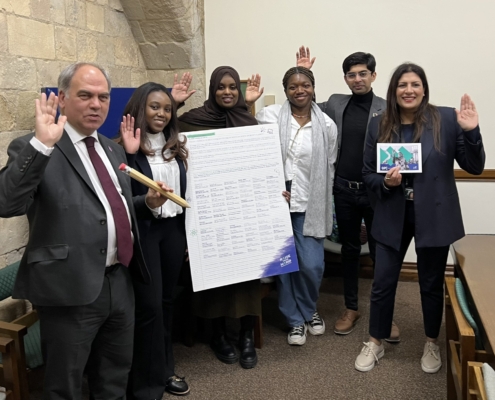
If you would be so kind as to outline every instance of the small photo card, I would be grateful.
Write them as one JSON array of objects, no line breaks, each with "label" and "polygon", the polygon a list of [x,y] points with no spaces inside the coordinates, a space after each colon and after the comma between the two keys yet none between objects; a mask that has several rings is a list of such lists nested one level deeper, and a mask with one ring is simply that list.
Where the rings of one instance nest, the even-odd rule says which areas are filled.
[{"label": "small photo card", "polygon": [[422,160],[421,143],[377,143],[377,173],[385,173],[394,167],[399,166],[402,173],[422,173]]}]

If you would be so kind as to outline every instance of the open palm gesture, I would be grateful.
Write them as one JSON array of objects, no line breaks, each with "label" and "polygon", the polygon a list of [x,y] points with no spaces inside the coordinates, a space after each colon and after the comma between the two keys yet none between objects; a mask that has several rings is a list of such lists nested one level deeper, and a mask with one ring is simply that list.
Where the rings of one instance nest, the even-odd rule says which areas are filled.
[{"label": "open palm gesture", "polygon": [[47,99],[45,92],[41,94],[40,99],[36,99],[35,104],[35,137],[47,147],[53,147],[60,139],[63,133],[65,123],[68,117],[60,115],[57,124],[55,122],[58,104],[58,97],[52,91]]},{"label": "open palm gesture", "polygon": [[299,67],[304,67],[310,69],[311,69],[316,59],[316,57],[311,58],[310,51],[309,47],[300,46],[298,53],[297,51],[296,54],[296,61],[297,61],[296,65]]},{"label": "open palm gesture", "polygon": [[247,85],[246,89],[245,100],[248,106],[252,106],[260,97],[263,94],[264,88],[260,88],[261,78],[262,77],[258,74],[252,75],[252,77],[247,79]]},{"label": "open palm gesture", "polygon": [[456,109],[457,116],[457,120],[459,124],[464,131],[468,131],[472,130],[478,126],[478,114],[476,110],[474,102],[473,102],[468,94],[464,94],[461,99],[460,111]]},{"label": "open palm gesture", "polygon": [[120,131],[124,148],[127,154],[136,154],[140,147],[140,141],[141,133],[140,128],[134,130],[135,119],[128,114],[123,116],[123,120],[121,123]]},{"label": "open palm gesture", "polygon": [[197,91],[195,90],[188,91],[193,78],[190,72],[185,72],[180,80],[178,80],[178,76],[179,75],[175,74],[174,79],[174,83],[171,92],[171,94],[177,104],[183,103],[193,95]]}]

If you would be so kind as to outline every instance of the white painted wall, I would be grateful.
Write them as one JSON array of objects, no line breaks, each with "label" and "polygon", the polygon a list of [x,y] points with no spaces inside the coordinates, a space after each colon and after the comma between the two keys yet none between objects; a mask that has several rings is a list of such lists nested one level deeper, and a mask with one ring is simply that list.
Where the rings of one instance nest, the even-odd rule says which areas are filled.
[{"label": "white painted wall", "polygon": [[[285,100],[281,81],[286,70],[295,64],[295,53],[301,44],[309,46],[313,56],[317,57],[313,70],[315,74],[317,101],[325,101],[332,93],[349,93],[344,81],[341,63],[346,56],[357,51],[371,52],[377,60],[377,79],[374,85],[374,92],[384,98],[392,70],[403,61],[411,61],[421,65],[426,71],[430,86],[430,99],[433,104],[457,107],[462,94],[469,93],[477,105],[487,158],[486,168],[495,168],[495,158],[491,156],[495,151],[495,53],[493,42],[495,35],[495,2],[490,0],[418,0],[413,2],[408,0],[339,1],[329,0],[205,0],[205,37],[207,82],[213,69],[220,65],[230,65],[237,69],[242,79],[253,73],[261,73],[265,94],[275,94],[277,104]],[[493,210],[495,187],[494,183],[458,183],[465,225],[467,233],[495,233],[495,214]],[[406,261],[415,261],[414,252],[410,250],[406,256]],[[263,98],[257,102],[257,109],[263,107]]]}]

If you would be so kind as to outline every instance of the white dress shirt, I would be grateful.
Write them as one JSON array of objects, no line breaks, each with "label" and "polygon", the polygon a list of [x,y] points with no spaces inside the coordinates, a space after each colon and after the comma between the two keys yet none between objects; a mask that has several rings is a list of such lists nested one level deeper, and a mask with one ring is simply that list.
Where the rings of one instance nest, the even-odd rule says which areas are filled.
[{"label": "white dress shirt", "polygon": [[[162,154],[162,150],[166,143],[165,135],[161,132],[156,134],[146,133],[148,139],[150,143],[150,150],[154,152],[154,155],[148,155],[147,157],[152,173],[153,180],[163,182],[175,191],[173,192],[180,196],[180,170],[177,162],[174,158],[170,162],[165,161]],[[183,208],[172,201],[166,201],[163,206],[155,209],[151,209],[155,218],[167,218],[174,217],[179,214],[182,214]],[[167,158],[171,156],[171,152],[168,148],[164,153]]]},{"label": "white dress shirt", "polygon": [[[85,142],[83,141],[87,136],[80,134],[67,122],[65,125],[65,130],[73,143],[76,150],[89,177],[97,195],[105,210],[107,218],[108,239],[107,246],[106,266],[110,266],[118,262],[117,257],[117,243],[115,223],[111,208],[89,155]],[[122,193],[122,189],[119,182],[115,171],[99,141],[96,130],[90,135],[96,139],[94,146],[96,151],[101,158],[108,171],[113,182],[118,192],[121,196],[131,225],[132,226],[130,215],[126,200]]]}]

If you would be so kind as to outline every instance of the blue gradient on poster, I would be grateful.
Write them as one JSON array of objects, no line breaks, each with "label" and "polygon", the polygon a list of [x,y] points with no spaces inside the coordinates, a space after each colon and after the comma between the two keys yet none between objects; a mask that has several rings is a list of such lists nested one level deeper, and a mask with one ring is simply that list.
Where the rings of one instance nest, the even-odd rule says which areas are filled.
[{"label": "blue gradient on poster", "polygon": [[279,251],[276,256],[275,260],[264,266],[262,274],[260,277],[266,277],[288,273],[298,271],[299,269],[296,250],[295,248],[294,237],[290,237],[286,239],[283,247]]}]

